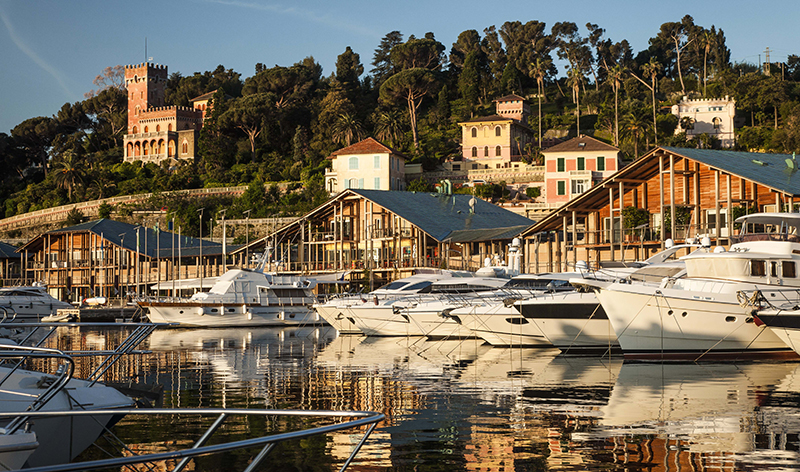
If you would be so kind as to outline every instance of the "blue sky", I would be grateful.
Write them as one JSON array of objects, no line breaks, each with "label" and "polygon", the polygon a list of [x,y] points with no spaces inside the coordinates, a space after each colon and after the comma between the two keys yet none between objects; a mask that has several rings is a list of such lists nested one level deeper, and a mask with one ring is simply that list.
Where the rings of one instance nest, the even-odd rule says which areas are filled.
[{"label": "blue sky", "polygon": [[461,31],[502,25],[505,21],[544,21],[549,29],[555,22],[595,23],[606,29],[606,36],[615,41],[627,38],[635,52],[646,48],[648,39],[656,35],[662,22],[678,21],[686,14],[692,15],[697,25],[724,29],[733,61],[757,63],[769,46],[772,61],[784,60],[788,54],[800,54],[800,35],[796,34],[800,5],[796,0],[707,2],[675,0],[654,2],[647,0],[562,1],[542,0],[491,2],[467,0],[456,2],[408,0],[397,2],[338,0],[163,0],[159,1],[75,0],[0,0],[0,132],[6,132],[29,117],[54,115],[64,103],[82,100],[84,93],[94,88],[91,80],[107,66],[143,63],[147,38],[147,55],[156,63],[167,65],[170,73],[178,71],[185,75],[211,70],[221,64],[248,77],[253,75],[255,63],[290,65],[312,55],[322,66],[326,76],[334,70],[336,58],[349,45],[359,55],[368,72],[373,52],[384,35],[393,30],[421,36],[430,31],[449,49]]}]

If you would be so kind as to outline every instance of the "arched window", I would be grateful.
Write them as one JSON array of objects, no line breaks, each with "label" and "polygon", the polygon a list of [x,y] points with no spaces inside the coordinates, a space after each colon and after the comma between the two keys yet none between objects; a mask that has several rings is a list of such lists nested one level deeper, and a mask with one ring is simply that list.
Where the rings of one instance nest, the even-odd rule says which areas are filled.
[{"label": "arched window", "polygon": [[719,130],[721,125],[721,119],[717,117],[714,117],[712,120],[712,124],[714,129]]},{"label": "arched window", "polygon": [[140,112],[140,106],[137,105],[135,108],[135,115],[138,115]]},{"label": "arched window", "polygon": [[476,138],[477,136],[477,128],[473,127],[471,130],[471,136],[472,138]]},{"label": "arched window", "polygon": [[496,126],[495,131],[495,136],[500,137],[501,135],[501,128],[500,126]]},{"label": "arched window", "polygon": [[182,144],[182,154],[188,154],[188,141],[186,140],[184,140]]},{"label": "arched window", "polygon": [[473,158],[477,158],[478,156],[478,152],[477,147],[472,147],[472,152],[471,154]]},{"label": "arched window", "polygon": [[138,127],[134,126],[132,132],[133,134],[137,134],[138,132]]},{"label": "arched window", "polygon": [[139,156],[141,152],[141,149],[140,144],[138,141],[134,146],[134,156]]},{"label": "arched window", "polygon": [[349,178],[349,188],[353,189],[357,189],[360,188],[359,185],[359,179],[355,178],[351,178],[350,180]]},{"label": "arched window", "polygon": [[128,156],[132,156],[134,151],[134,147],[132,143],[128,143],[126,147],[126,155]]},{"label": "arched window", "polygon": [[168,124],[168,132],[171,132],[172,130],[172,124],[170,124],[172,123]]},{"label": "arched window", "polygon": [[149,132],[149,128],[150,127],[146,126],[144,128],[144,133],[148,133]]},{"label": "arched window", "polygon": [[145,142],[142,147],[143,151],[143,155],[146,156],[149,154],[148,145],[149,144]]},{"label": "arched window", "polygon": [[[359,161],[358,157],[354,156],[353,156],[349,158],[349,169],[352,170],[358,170],[359,166]],[[356,187],[352,187],[350,188],[354,188]]]},{"label": "arched window", "polygon": [[159,153],[161,155],[165,153],[165,142],[162,140],[161,139],[158,143],[158,155]]},{"label": "arched window", "polygon": [[489,157],[489,148],[487,145],[484,149],[484,157]]},{"label": "arched window", "polygon": [[157,125],[156,128],[156,132],[160,132],[160,125]]},{"label": "arched window", "polygon": [[174,155],[175,147],[174,141],[170,140],[168,146],[168,151],[167,149],[168,155],[168,157],[172,157]]},{"label": "arched window", "polygon": [[495,155],[499,157],[500,156],[502,155],[502,151],[501,146],[496,146],[495,153]]}]

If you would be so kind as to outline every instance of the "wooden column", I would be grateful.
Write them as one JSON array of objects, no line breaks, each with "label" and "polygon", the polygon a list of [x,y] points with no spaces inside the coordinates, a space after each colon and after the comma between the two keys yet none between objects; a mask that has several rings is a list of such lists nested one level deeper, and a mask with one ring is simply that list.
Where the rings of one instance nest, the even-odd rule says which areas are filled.
[{"label": "wooden column", "polygon": [[624,202],[624,184],[621,180],[618,185],[619,185],[619,201],[618,212],[620,232],[620,239],[619,243],[620,253],[620,261],[624,261],[625,257],[624,234],[624,224],[622,214],[623,216]]},{"label": "wooden column", "polygon": [[727,200],[726,202],[727,212],[726,220],[727,224],[729,242],[733,234],[733,222],[732,218],[733,214],[732,207],[732,177],[730,174],[726,174],[727,196]]},{"label": "wooden column", "polygon": [[715,245],[719,245],[719,239],[721,234],[720,227],[720,173],[718,169],[714,169],[715,189],[715,236],[717,240]]},{"label": "wooden column", "polygon": [[663,249],[664,245],[665,233],[665,227],[664,198],[664,176],[663,159],[663,155],[659,155],[659,183],[660,213],[661,217],[660,228],[660,234],[661,248]]},{"label": "wooden column", "polygon": [[563,247],[562,253],[563,255],[563,267],[559,264],[560,271],[567,271],[567,265],[568,261],[567,250],[568,244],[567,231],[568,227],[567,222],[567,217],[565,213],[562,217]]},{"label": "wooden column", "polygon": [[613,187],[609,187],[609,238],[610,260],[613,261],[615,260],[614,237],[614,204]]},{"label": "wooden column", "polygon": [[694,203],[696,216],[695,217],[697,228],[695,232],[695,236],[697,236],[704,221],[703,214],[701,206],[700,183],[700,163],[694,163],[693,187],[694,189]]},{"label": "wooden column", "polygon": [[671,236],[673,240],[676,238],[676,217],[675,198],[675,194],[674,163],[674,156],[670,154],[670,201],[671,223]]},{"label": "wooden column", "polygon": [[573,263],[573,269],[577,262],[577,244],[576,246],[577,238],[577,230],[576,213],[573,209],[571,216],[572,216],[572,241]]}]

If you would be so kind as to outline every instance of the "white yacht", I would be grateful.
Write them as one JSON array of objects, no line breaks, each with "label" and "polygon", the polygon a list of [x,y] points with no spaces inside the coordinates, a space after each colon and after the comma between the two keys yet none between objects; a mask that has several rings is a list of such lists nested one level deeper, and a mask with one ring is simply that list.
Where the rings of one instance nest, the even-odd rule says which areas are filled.
[{"label": "white yacht", "polygon": [[593,286],[615,332],[624,354],[627,358],[687,359],[710,359],[716,357],[750,358],[757,357],[792,357],[796,356],[775,333],[755,321],[753,300],[762,297],[768,300],[782,300],[794,296],[800,284],[797,268],[800,257],[800,214],[782,213],[757,213],[740,217],[735,222],[743,228],[728,251],[721,247],[696,251],[680,259],[686,265],[685,272],[664,278],[659,285],[623,282],[588,281],[587,285]]},{"label": "white yacht", "polygon": [[261,269],[233,269],[220,276],[208,292],[199,292],[187,299],[149,299],[137,301],[138,305],[146,310],[151,321],[155,323],[177,323],[181,326],[208,327],[266,326],[293,326],[320,323],[320,318],[311,307],[315,300],[312,291],[316,284],[313,279],[295,276],[283,276],[264,273]]},{"label": "white yacht", "polygon": [[435,281],[446,278],[459,276],[460,272],[444,270],[421,270],[411,276],[390,282],[373,291],[368,293],[346,294],[336,298],[332,298],[322,303],[316,303],[313,307],[321,318],[335,328],[341,334],[364,334],[356,325],[353,315],[350,311],[351,307],[357,307],[365,305],[376,306],[407,296],[430,292],[430,287]]},{"label": "white yacht", "polygon": [[27,286],[10,287],[0,288],[0,319],[4,316],[7,320],[12,318],[18,321],[37,321],[45,317],[56,315],[58,309],[70,309],[74,308],[71,304],[57,299],[50,295],[43,284]]}]

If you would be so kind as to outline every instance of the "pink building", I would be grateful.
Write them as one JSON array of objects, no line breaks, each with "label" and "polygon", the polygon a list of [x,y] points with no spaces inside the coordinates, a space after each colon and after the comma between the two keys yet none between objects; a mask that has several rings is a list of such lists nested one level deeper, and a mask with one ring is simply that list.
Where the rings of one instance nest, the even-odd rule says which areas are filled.
[{"label": "pink building", "polygon": [[549,204],[558,204],[565,203],[588,190],[596,183],[616,172],[619,168],[619,149],[589,136],[579,136],[563,143],[550,147],[542,152],[545,158],[545,180],[544,191],[545,201]]}]

